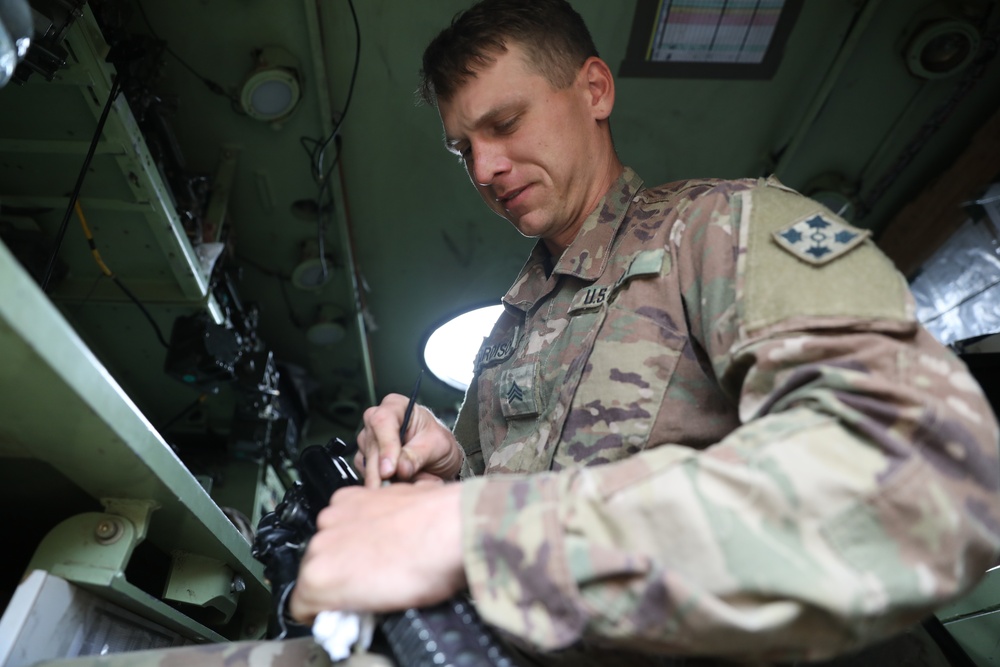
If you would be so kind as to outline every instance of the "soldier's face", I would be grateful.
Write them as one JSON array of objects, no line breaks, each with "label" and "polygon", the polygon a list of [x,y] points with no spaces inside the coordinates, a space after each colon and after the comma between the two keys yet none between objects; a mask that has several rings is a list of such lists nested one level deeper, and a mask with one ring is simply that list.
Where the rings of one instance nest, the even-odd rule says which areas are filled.
[{"label": "soldier's face", "polygon": [[571,242],[583,221],[603,194],[606,184],[599,183],[593,142],[599,140],[585,75],[581,74],[573,84],[564,89],[555,89],[547,79],[529,68],[520,45],[511,44],[506,52],[497,55],[495,63],[480,71],[461,86],[450,99],[438,101],[448,149],[461,157],[473,183],[488,206],[511,223],[525,236],[545,239],[551,247],[565,248]]}]

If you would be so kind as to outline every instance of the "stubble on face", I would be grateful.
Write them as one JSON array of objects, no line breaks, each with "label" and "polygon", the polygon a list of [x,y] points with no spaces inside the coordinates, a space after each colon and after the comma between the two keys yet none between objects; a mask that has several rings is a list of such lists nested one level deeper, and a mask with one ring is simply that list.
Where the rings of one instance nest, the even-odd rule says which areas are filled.
[{"label": "stubble on face", "polygon": [[520,47],[513,45],[505,53],[497,54],[495,62],[479,71],[439,105],[449,150],[461,154],[471,179],[489,208],[511,222],[523,235],[543,239],[555,250],[567,247],[606,189],[597,183],[593,146],[600,138],[587,104],[586,83],[578,77],[569,87],[557,89],[531,65]]}]

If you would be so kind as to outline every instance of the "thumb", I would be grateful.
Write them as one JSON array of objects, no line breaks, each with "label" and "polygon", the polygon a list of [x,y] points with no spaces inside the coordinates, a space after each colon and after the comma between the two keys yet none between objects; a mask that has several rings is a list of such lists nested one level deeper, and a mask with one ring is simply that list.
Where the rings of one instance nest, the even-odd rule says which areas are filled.
[{"label": "thumb", "polygon": [[422,455],[419,446],[414,444],[403,448],[398,459],[396,469],[396,476],[400,478],[409,480],[420,471],[423,466],[426,457]]}]

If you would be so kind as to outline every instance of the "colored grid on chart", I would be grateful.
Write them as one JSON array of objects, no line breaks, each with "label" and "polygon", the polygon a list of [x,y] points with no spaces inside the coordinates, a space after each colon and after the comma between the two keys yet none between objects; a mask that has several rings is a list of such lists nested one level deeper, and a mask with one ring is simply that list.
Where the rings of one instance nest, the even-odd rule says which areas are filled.
[{"label": "colored grid on chart", "polygon": [[655,62],[683,62],[759,64],[763,61],[786,0],[661,0],[657,16],[657,27],[646,59]]}]

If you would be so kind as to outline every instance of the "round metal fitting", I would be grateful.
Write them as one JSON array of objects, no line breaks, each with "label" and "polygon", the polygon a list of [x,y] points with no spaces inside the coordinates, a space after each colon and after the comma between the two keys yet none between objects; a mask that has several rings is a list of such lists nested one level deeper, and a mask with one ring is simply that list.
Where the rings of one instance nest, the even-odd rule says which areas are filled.
[{"label": "round metal fitting", "polygon": [[916,76],[926,79],[937,79],[949,77],[961,71],[973,61],[979,50],[981,37],[976,27],[969,22],[961,19],[939,19],[925,24],[920,28],[909,42],[905,55],[908,69]]},{"label": "round metal fitting", "polygon": [[109,517],[100,520],[95,529],[95,536],[98,542],[103,545],[109,545],[118,541],[124,532],[124,526],[119,519]]}]

